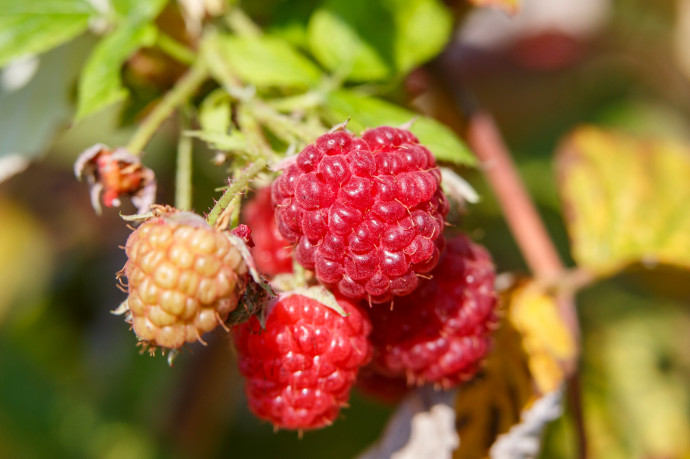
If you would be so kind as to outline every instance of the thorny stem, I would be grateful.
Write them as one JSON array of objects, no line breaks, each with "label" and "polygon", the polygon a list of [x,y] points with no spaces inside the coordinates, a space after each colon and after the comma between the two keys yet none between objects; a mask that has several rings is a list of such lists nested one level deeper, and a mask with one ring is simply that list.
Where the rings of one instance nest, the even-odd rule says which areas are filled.
[{"label": "thorny stem", "polygon": [[223,211],[224,211],[230,206],[234,199],[239,193],[243,192],[251,180],[255,178],[259,173],[263,171],[266,166],[266,160],[262,158],[258,158],[237,177],[229,186],[221,197],[216,203],[207,216],[207,220],[209,224],[214,225],[217,221]]},{"label": "thorny stem", "polygon": [[180,132],[178,142],[178,151],[176,171],[175,204],[176,209],[191,210],[192,204],[192,161],[193,139],[189,136],[185,135],[184,132],[188,127],[189,119],[183,115],[183,128]]},{"label": "thorny stem", "polygon": [[[566,271],[543,223],[523,184],[516,167],[492,117],[487,112],[479,112],[471,116],[468,128],[468,142],[482,163],[484,172],[498,200],[511,231],[527,263],[537,280],[548,284],[557,283]],[[579,343],[580,332],[574,302],[574,290],[568,289],[559,293],[557,303],[561,314],[577,343]]]},{"label": "thorny stem", "polygon": [[530,269],[537,278],[549,280],[557,278],[564,269],[557,252],[519,176],[515,165],[500,135],[492,117],[488,113],[480,112],[471,117],[468,130],[468,140],[478,158],[482,162],[483,170],[497,198],[512,232]]},{"label": "thorny stem", "polygon": [[551,240],[520,178],[515,165],[492,117],[487,112],[478,112],[470,117],[468,129],[468,140],[475,153],[482,162],[486,176],[501,206],[509,226],[528,265],[539,282],[558,286],[556,302],[560,314],[571,333],[577,346],[575,357],[564,368],[566,375],[569,397],[575,413],[576,429],[578,444],[578,457],[583,458],[587,457],[587,441],[583,422],[581,400],[577,372],[577,364],[581,343],[579,323],[575,306],[575,294],[577,289],[588,283],[591,279],[587,273],[579,270],[569,271],[565,269]]},{"label": "thorny stem", "polygon": [[201,59],[178,81],[178,82],[172,90],[166,94],[139,126],[126,148],[132,154],[139,155],[143,149],[161,125],[174,111],[178,107],[185,103],[198,89],[208,77],[208,69]]}]

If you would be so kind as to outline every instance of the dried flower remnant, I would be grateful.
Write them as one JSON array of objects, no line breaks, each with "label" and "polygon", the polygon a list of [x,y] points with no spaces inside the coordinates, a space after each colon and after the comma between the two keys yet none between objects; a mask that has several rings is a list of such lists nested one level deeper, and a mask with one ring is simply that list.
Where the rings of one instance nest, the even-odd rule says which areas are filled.
[{"label": "dried flower remnant", "polygon": [[120,197],[124,195],[129,197],[140,213],[145,213],[155,201],[156,183],[154,172],[141,164],[140,158],[130,153],[125,148],[117,148],[113,150],[102,144],[96,144],[80,154],[75,163],[74,170],[76,177],[81,180],[85,179],[89,182],[92,206],[98,214],[102,214],[101,200],[106,207],[119,207],[121,203]]}]

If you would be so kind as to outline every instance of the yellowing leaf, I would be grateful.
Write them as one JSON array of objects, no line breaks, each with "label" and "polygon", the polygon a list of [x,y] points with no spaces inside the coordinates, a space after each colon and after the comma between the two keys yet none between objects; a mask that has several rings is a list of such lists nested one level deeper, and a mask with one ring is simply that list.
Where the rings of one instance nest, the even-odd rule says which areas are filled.
[{"label": "yellowing leaf", "polygon": [[528,361],[529,367],[539,392],[546,393],[556,390],[562,383],[564,376],[561,363],[568,361],[574,357],[576,350],[576,346],[573,338],[559,314],[553,296],[547,294],[532,283],[515,290],[512,296],[511,306],[508,312],[509,320],[522,335],[522,343],[528,355]]},{"label": "yellowing leaf", "polygon": [[514,457],[515,451],[524,449],[528,444],[536,453],[539,443],[538,438],[544,425],[560,415],[560,393],[565,377],[562,365],[574,358],[576,348],[573,338],[559,315],[554,298],[543,291],[535,283],[525,282],[502,294],[504,312],[500,327],[494,335],[493,349],[483,370],[477,378],[460,388],[456,401],[456,423],[460,440],[460,447],[454,454],[455,459],[491,457]]},{"label": "yellowing leaf", "polygon": [[482,7],[498,7],[511,14],[514,14],[518,12],[521,6],[521,0],[470,0],[474,5]]},{"label": "yellowing leaf", "polygon": [[645,141],[591,127],[583,127],[576,130],[560,148],[557,159],[557,164],[560,176],[559,184],[572,246],[573,255],[579,265],[601,275],[611,274],[631,263],[640,262],[647,264],[662,263],[690,269],[690,152],[690,146],[672,141]]}]

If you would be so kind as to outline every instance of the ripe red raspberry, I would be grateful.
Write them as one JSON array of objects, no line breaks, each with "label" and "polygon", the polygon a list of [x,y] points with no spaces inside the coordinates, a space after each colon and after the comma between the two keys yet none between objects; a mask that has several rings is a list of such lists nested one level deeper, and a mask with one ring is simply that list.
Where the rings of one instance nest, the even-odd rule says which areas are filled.
[{"label": "ripe red raspberry", "polygon": [[255,315],[249,321],[234,327],[235,344],[238,354],[240,371],[247,379],[245,389],[250,407],[257,416],[273,423],[276,428],[295,429],[303,430],[320,428],[331,424],[338,414],[341,407],[347,403],[350,391],[355,381],[358,369],[370,360],[372,351],[367,337],[371,330],[369,320],[354,304],[344,299],[338,299],[338,304],[349,314],[345,317],[317,301],[299,294],[294,294],[281,298],[270,310],[263,330]]},{"label": "ripe red raspberry", "polygon": [[288,273],[292,271],[292,251],[289,242],[284,239],[276,227],[274,210],[271,203],[271,191],[269,186],[258,191],[253,198],[243,209],[243,216],[245,223],[252,229],[252,236],[255,245],[251,250],[257,269],[263,273],[272,276],[282,273]]},{"label": "ripe red raspberry", "polygon": [[408,130],[381,127],[367,131],[359,139],[347,132],[341,131],[325,134],[303,150],[296,159],[272,185],[273,201],[278,229],[285,238],[295,244],[296,258],[305,268],[314,269],[318,281],[352,299],[368,299],[372,302],[384,302],[396,295],[408,295],[418,286],[417,274],[427,273],[435,267],[443,247],[444,218],[448,211],[448,202],[440,188],[441,175],[433,156]]},{"label": "ripe red raspberry", "polygon": [[132,324],[135,334],[153,349],[157,347],[177,349],[187,342],[201,341],[201,336],[224,322],[230,312],[234,310],[247,282],[247,265],[227,233],[209,226],[202,217],[188,212],[176,212],[172,211],[150,219],[137,228],[128,238],[125,249],[128,259],[119,276],[124,273],[128,279],[128,298],[122,307],[129,312],[128,319]]},{"label": "ripe red raspberry", "polygon": [[497,298],[494,287],[495,273],[490,254],[482,247],[473,243],[465,236],[458,236],[448,242],[440,263],[432,272],[432,279],[425,282],[412,295],[395,299],[392,308],[381,307],[369,309],[374,332],[371,337],[375,349],[372,364],[376,370],[388,376],[405,375],[409,384],[421,385],[425,383],[433,383],[447,388],[469,379],[475,374],[482,359],[488,352],[490,344],[489,336],[495,322],[495,309]]}]

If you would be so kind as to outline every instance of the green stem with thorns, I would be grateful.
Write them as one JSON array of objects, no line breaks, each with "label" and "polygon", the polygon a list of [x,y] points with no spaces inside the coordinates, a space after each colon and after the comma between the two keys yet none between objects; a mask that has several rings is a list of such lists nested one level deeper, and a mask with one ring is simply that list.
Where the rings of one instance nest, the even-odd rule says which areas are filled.
[{"label": "green stem with thorns", "polygon": [[221,197],[216,203],[207,216],[207,220],[209,224],[214,225],[223,212],[232,204],[238,194],[244,191],[248,185],[259,173],[263,171],[267,164],[265,158],[258,158],[244,170],[242,174],[239,174],[238,178],[232,182]]}]

